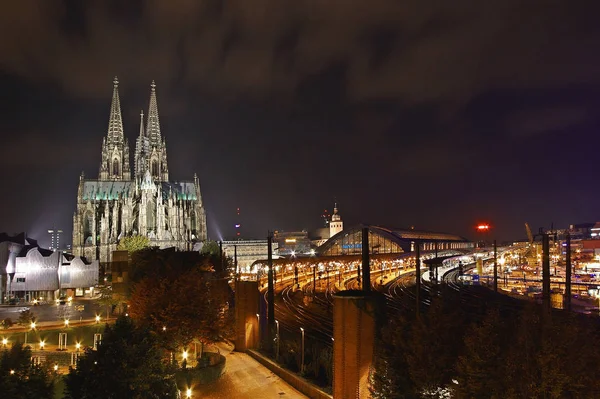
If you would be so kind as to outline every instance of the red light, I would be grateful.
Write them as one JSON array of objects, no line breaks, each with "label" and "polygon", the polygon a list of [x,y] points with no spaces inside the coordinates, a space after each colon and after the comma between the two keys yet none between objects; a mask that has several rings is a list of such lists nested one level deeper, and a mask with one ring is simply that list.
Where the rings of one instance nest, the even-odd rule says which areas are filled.
[{"label": "red light", "polygon": [[490,229],[490,226],[487,224],[480,224],[477,226],[477,230],[480,231],[486,231]]}]

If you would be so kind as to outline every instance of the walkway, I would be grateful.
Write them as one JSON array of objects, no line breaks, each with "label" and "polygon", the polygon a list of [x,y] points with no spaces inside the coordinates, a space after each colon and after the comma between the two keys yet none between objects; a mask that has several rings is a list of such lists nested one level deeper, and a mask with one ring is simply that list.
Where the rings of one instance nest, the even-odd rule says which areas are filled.
[{"label": "walkway", "polygon": [[194,392],[200,394],[197,396],[206,399],[248,399],[263,398],[267,399],[276,398],[305,399],[307,397],[291,387],[277,376],[246,354],[237,352],[230,352],[221,347],[221,353],[225,355],[226,359],[226,365],[224,374],[220,379],[213,383],[206,386],[198,387],[194,387]]}]

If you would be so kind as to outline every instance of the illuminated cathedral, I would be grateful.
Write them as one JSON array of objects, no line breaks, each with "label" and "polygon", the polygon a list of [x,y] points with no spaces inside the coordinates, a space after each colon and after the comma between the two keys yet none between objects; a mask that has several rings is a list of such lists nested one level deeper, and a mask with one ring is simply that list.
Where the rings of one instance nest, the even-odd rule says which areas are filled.
[{"label": "illuminated cathedral", "polygon": [[206,240],[206,218],[197,175],[190,181],[170,182],[165,139],[161,135],[155,83],[151,84],[150,101],[145,124],[143,111],[140,120],[140,128],[136,143],[132,170],[130,165],[129,144],[124,134],[117,80],[115,77],[107,136],[103,140],[98,179],[86,179],[82,173],[79,181],[76,210],[73,216],[73,255],[103,262],[111,261],[112,251],[116,250],[119,240],[129,235],[143,235],[149,238],[151,245],[163,248],[174,247],[183,250],[193,250],[194,243]]}]

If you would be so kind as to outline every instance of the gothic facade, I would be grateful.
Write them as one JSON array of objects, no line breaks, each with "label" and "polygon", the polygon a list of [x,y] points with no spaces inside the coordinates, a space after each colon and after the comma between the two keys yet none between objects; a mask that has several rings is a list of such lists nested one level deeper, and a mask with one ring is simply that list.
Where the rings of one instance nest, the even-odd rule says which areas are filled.
[{"label": "gothic facade", "polygon": [[149,238],[151,245],[163,248],[174,247],[184,250],[192,250],[194,242],[206,240],[206,218],[197,175],[192,181],[170,182],[165,141],[161,135],[155,85],[152,81],[149,108],[145,127],[143,113],[141,114],[140,129],[136,142],[132,178],[129,156],[129,145],[124,133],[118,90],[118,81],[115,77],[107,137],[103,139],[101,160],[98,180],[86,179],[81,175],[78,188],[77,207],[73,217],[73,254],[106,262],[111,260],[112,251],[116,250],[119,240],[128,235],[143,235]]}]

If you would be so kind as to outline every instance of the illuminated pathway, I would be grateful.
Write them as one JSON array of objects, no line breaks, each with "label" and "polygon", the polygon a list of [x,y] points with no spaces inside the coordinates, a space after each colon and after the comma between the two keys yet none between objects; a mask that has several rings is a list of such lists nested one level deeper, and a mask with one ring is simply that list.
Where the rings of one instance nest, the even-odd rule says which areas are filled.
[{"label": "illuminated pathway", "polygon": [[239,399],[272,398],[303,399],[307,397],[297,391],[266,368],[246,354],[237,352],[229,352],[230,349],[221,348],[221,353],[225,355],[226,359],[226,364],[225,371],[222,377],[213,383],[206,385],[194,388],[194,397],[206,399]]}]

